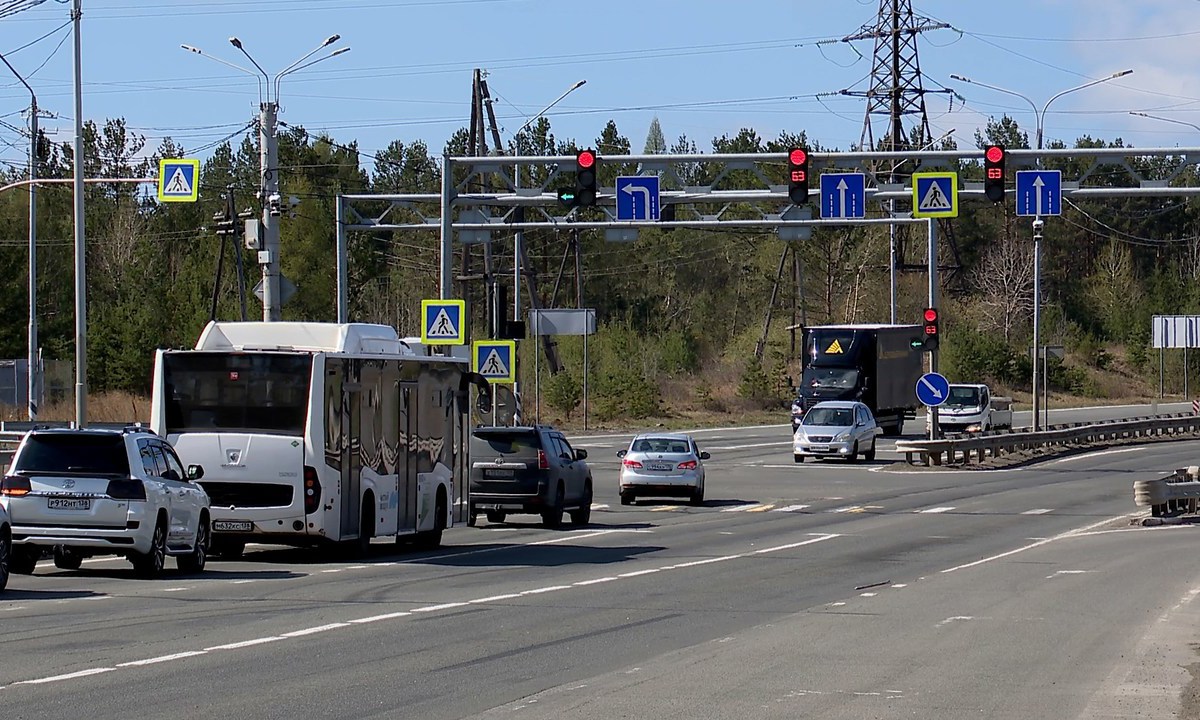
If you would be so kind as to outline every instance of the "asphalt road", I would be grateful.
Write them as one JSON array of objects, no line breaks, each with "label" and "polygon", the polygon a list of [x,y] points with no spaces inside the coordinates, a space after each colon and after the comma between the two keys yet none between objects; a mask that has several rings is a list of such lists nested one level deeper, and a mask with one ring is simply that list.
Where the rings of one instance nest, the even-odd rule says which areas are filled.
[{"label": "asphalt road", "polygon": [[205,574],[138,581],[125,561],[98,558],[69,573],[42,562],[34,577],[15,576],[0,598],[0,717],[10,719],[167,717],[340,718],[796,718],[1174,718],[1196,654],[1200,565],[1194,558],[1197,528],[1133,526],[1132,483],[1200,461],[1197,440],[1113,448],[1007,471],[918,470],[895,464],[884,450],[876,463],[792,463],[786,426],[697,432],[701,445],[712,453],[704,508],[649,501],[625,508],[616,501],[616,435],[575,439],[590,450],[599,506],[589,527],[550,532],[517,515],[515,523],[451,529],[440,551],[417,553],[378,540],[371,558],[353,562],[303,551],[254,548],[239,562],[214,562]]}]

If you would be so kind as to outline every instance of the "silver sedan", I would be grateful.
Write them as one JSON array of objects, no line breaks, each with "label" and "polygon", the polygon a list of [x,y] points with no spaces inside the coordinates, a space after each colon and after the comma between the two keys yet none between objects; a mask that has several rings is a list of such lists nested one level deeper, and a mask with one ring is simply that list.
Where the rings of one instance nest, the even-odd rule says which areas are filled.
[{"label": "silver sedan", "polygon": [[877,425],[869,408],[863,403],[850,401],[824,401],[816,404],[807,411],[795,433],[793,441],[794,461],[800,464],[807,457],[844,457],[853,463],[861,453],[868,462],[874,460],[876,455],[876,438],[883,432]]},{"label": "silver sedan", "polygon": [[705,487],[705,473],[703,461],[710,458],[709,453],[700,451],[694,439],[686,434],[655,433],[635,436],[628,448],[617,452],[622,461],[619,479],[619,492],[622,505],[632,504],[638,497],[687,497],[693,505],[703,504]]}]

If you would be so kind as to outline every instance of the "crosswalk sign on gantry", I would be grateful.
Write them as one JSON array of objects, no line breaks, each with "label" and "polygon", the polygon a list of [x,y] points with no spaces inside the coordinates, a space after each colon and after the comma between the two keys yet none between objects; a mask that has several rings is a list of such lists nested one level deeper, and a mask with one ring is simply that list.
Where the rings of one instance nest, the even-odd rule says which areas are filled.
[{"label": "crosswalk sign on gantry", "polygon": [[440,300],[424,299],[422,303],[422,343],[428,345],[465,345],[464,327],[465,309],[465,300]]},{"label": "crosswalk sign on gantry", "polygon": [[927,172],[912,174],[913,207],[912,216],[916,218],[949,218],[958,216],[958,195],[957,172]]},{"label": "crosswalk sign on gantry", "polygon": [[515,383],[515,341],[509,340],[484,340],[474,342],[472,350],[473,366],[474,371],[492,383]]},{"label": "crosswalk sign on gantry", "polygon": [[200,171],[200,159],[160,159],[157,192],[157,197],[160,202],[195,202],[198,198]]}]

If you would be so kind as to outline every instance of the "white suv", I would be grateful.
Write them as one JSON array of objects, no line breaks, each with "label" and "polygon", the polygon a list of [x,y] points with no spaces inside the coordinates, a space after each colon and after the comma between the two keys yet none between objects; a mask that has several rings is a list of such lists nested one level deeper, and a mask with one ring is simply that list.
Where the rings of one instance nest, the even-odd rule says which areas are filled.
[{"label": "white suv", "polygon": [[15,574],[31,574],[44,551],[52,548],[56,567],[77,570],[85,557],[97,554],[126,555],[139,575],[149,577],[162,573],[166,555],[176,556],[181,571],[196,572],[204,570],[210,542],[209,498],[197,481],[204,473],[198,464],[185,469],[172,447],[159,436],[138,426],[120,430],[68,429],[34,429],[22,439],[6,476],[0,482],[0,505],[11,517],[13,546],[8,565]]}]

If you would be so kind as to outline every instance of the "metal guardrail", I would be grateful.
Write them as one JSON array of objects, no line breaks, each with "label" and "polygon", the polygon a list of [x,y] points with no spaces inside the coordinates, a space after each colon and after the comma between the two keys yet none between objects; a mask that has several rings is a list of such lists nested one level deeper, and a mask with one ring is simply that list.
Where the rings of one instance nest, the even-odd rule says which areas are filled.
[{"label": "metal guardrail", "polygon": [[1160,517],[1176,511],[1196,513],[1200,504],[1200,468],[1193,466],[1185,469],[1177,469],[1173,474],[1166,477],[1150,480],[1139,480],[1134,482],[1134,496],[1135,504],[1142,507],[1151,507],[1152,517]]},{"label": "metal guardrail", "polygon": [[945,464],[982,462],[989,457],[998,457],[1002,454],[1038,448],[1080,446],[1137,438],[1192,434],[1200,433],[1200,416],[1189,414],[1164,415],[1091,423],[1080,423],[1057,426],[1041,431],[1002,431],[936,440],[901,440],[896,443],[897,451],[905,454],[907,463],[939,466]]}]

